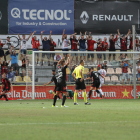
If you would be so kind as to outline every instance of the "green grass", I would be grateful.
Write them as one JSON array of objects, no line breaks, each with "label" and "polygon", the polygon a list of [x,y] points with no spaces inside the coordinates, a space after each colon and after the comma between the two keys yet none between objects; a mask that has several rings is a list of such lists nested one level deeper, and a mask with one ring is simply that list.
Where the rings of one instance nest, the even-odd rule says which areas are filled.
[{"label": "green grass", "polygon": [[66,105],[70,106],[67,108],[61,108],[61,101],[57,101],[58,108],[51,108],[52,100],[37,100],[31,101],[33,100],[13,101],[6,102],[4,101],[0,101],[0,139],[3,140],[87,140],[138,140],[140,136],[140,100],[111,100],[104,99],[106,100],[89,100],[93,104],[89,106],[85,106],[83,100],[78,100],[79,106],[73,106],[73,100],[66,100]]}]

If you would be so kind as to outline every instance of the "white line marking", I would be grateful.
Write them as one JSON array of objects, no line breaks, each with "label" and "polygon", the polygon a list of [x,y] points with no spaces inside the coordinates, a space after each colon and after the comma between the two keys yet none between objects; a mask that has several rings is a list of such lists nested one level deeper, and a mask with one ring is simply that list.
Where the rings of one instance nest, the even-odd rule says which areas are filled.
[{"label": "white line marking", "polygon": [[61,125],[59,124],[66,125],[81,124],[94,124],[101,123],[99,124],[104,123],[111,123],[109,124],[114,123],[140,123],[140,121],[107,121],[105,122],[68,122],[62,123],[60,122],[56,123],[58,122],[54,123],[0,123],[1,126],[4,125],[2,126],[7,125]]}]

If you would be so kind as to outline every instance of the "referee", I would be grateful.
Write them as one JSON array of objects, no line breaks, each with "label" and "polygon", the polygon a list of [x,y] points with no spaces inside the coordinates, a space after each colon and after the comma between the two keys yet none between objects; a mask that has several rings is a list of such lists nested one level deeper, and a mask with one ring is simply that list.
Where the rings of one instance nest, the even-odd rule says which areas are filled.
[{"label": "referee", "polygon": [[84,99],[85,103],[85,105],[89,105],[92,104],[87,102],[87,101],[86,86],[85,86],[83,74],[84,70],[84,60],[81,60],[80,63],[80,65],[76,67],[72,74],[72,77],[73,75],[75,82],[76,80],[76,85],[74,95],[74,105],[78,105],[77,100],[77,95],[79,90],[82,90],[83,92]]}]

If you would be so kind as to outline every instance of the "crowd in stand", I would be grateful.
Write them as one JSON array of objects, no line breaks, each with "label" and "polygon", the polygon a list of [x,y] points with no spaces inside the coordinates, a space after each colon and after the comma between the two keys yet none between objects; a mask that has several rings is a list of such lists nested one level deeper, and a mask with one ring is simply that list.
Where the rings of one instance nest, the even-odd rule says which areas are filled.
[{"label": "crowd in stand", "polygon": [[[94,44],[97,44],[97,48],[96,51],[101,52],[99,51],[104,51],[109,50],[110,52],[115,51],[116,51],[115,47],[115,43],[119,38],[120,40],[120,51],[127,51],[127,41],[129,37],[130,43],[129,49],[133,49],[133,45],[131,31],[129,28],[127,35],[123,35],[122,37],[118,28],[117,33],[118,34],[114,35],[110,34],[109,40],[108,44],[107,39],[105,36],[103,40],[101,39],[95,40],[94,41],[90,31],[87,36],[87,32],[86,31],[83,35],[80,31],[80,35],[77,40],[77,38],[76,33],[72,34],[68,40],[67,35],[66,33],[65,35],[65,29],[63,30],[62,39],[62,51],[66,51],[68,53],[63,53],[63,56],[59,55],[61,54],[49,53],[42,53],[41,60],[41,65],[43,65],[44,59],[46,55],[48,62],[48,66],[50,66],[51,65],[50,60],[52,57],[54,61],[53,66],[54,64],[54,69],[56,69],[57,62],[64,56],[65,57],[67,57],[69,50],[68,46],[71,45],[71,49],[74,53],[71,54],[71,57],[70,64],[74,64],[72,65],[70,65],[71,73],[81,59],[87,60],[87,62],[93,64],[95,60],[94,57],[95,57],[93,52],[93,54],[90,53],[86,55],[85,51],[89,51],[90,52],[94,51]],[[21,53],[21,57],[20,58],[22,62],[22,78],[23,76],[24,78],[25,74],[26,65],[29,65],[29,60],[27,56],[26,57],[27,51],[27,42],[31,36],[32,38],[32,45],[33,51],[37,51],[41,50],[40,47],[40,43],[36,36],[34,35],[37,31],[33,31],[28,37],[27,39],[25,35],[22,35],[22,39],[18,33],[19,41],[20,39],[21,43],[20,48],[17,54],[13,44],[14,43],[10,41],[10,37],[7,37],[7,40],[5,44],[1,43],[1,39],[0,42],[0,57],[1,71],[1,75],[3,72],[7,73],[7,77],[13,81],[15,75],[18,76],[19,74],[18,56],[20,52]],[[56,44],[53,40],[51,36],[52,35],[52,31],[50,31],[49,39],[45,36],[43,39],[43,32],[45,31],[41,31],[42,51],[55,51]],[[122,63],[121,64],[123,76],[121,77],[123,78],[122,83],[125,77],[129,80],[130,80],[128,73],[128,66],[132,66],[127,62],[129,61],[123,61],[127,59],[127,55],[125,54],[121,54],[118,59],[122,61]],[[106,54],[98,53],[97,56],[97,65],[102,63],[102,57],[103,55],[103,60],[107,60],[107,58]],[[138,63],[137,70],[137,77],[139,81],[140,79],[140,63]],[[139,43],[139,39],[137,36],[136,41],[136,51],[140,51],[139,47],[140,47]],[[39,61],[39,53],[36,53],[37,59],[36,61],[38,66],[40,66]],[[116,60],[115,55],[116,54],[109,54],[109,56],[108,60],[111,61],[111,55],[113,55],[113,60]],[[6,44],[8,48],[4,54],[4,52],[2,48]],[[78,60],[78,52],[77,54],[78,49],[81,53],[80,54],[80,60]],[[10,59],[7,63],[7,56],[10,55]],[[8,65],[11,61],[11,66],[8,70]],[[4,61],[2,63],[2,57],[4,57]],[[86,42],[87,44],[87,49],[86,46]],[[78,48],[79,45],[79,50]],[[31,71],[30,74],[31,76]]]}]

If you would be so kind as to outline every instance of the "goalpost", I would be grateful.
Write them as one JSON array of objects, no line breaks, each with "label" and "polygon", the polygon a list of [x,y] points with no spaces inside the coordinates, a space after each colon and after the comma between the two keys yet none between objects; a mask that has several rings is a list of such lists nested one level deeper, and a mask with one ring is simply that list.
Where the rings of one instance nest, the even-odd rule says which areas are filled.
[{"label": "goalpost", "polygon": [[[78,63],[79,65],[80,57],[80,53],[81,55],[86,54],[84,78],[85,77],[86,79],[86,75],[91,67],[93,67],[95,71],[96,69],[97,71],[98,61],[97,59],[98,55],[102,55],[102,59],[100,61],[101,65],[102,64],[107,61],[107,74],[105,78],[105,82],[103,86],[101,87],[106,99],[132,99],[132,98],[136,99],[138,96],[140,92],[140,86],[139,88],[140,81],[138,81],[137,74],[136,65],[138,64],[136,63],[140,61],[140,56],[138,51],[136,51],[135,42],[135,26],[132,26],[133,36],[133,51],[129,50],[126,52],[121,52],[118,50],[114,52],[108,51],[85,51],[84,53],[81,51],[71,51],[67,52],[63,51],[33,51],[32,56],[33,57],[29,59],[32,61],[32,80],[30,88],[30,90],[32,93],[32,99],[37,99],[40,97],[36,94],[41,94],[45,96],[47,98],[52,100],[53,96],[49,94],[49,90],[53,90],[54,88],[54,84],[43,87],[43,84],[51,80],[52,75],[50,70],[54,69],[54,66],[48,66],[44,64],[42,67],[41,64],[37,67],[36,62],[37,57],[36,54],[39,53],[39,61],[41,61],[42,57],[41,57],[43,53],[48,54],[53,54],[53,53],[62,55],[63,56],[64,53],[69,53],[71,59],[73,53],[78,55],[78,62],[76,61],[76,57],[75,55],[71,64],[70,62],[70,67],[68,67],[67,72],[67,78],[68,76],[67,85],[67,89],[74,91],[75,87],[75,83],[72,79],[71,74],[72,69],[71,68]],[[130,66],[128,66],[128,74],[123,74],[122,71],[122,62],[126,62],[130,64]],[[85,81],[86,85],[87,95],[88,97],[88,94],[92,81]],[[88,54],[94,54],[94,61],[90,63],[89,62],[87,58]],[[99,95],[93,89],[92,95],[92,99],[98,99]],[[78,96],[78,98],[82,98],[82,92],[79,91]],[[111,53],[111,59],[110,63],[108,59],[108,58]],[[106,60],[105,62],[104,58],[103,54],[106,54]],[[113,54],[115,54],[115,60],[112,59],[113,58]],[[48,60],[46,56],[44,60],[44,62]],[[51,64],[53,65],[53,60],[51,60]],[[121,58],[120,56],[123,56],[122,59]],[[57,67],[56,69],[56,74],[57,72]],[[120,58],[121,60],[117,60]],[[91,57],[90,60],[91,62]],[[43,80],[45,79],[46,81]]]}]

